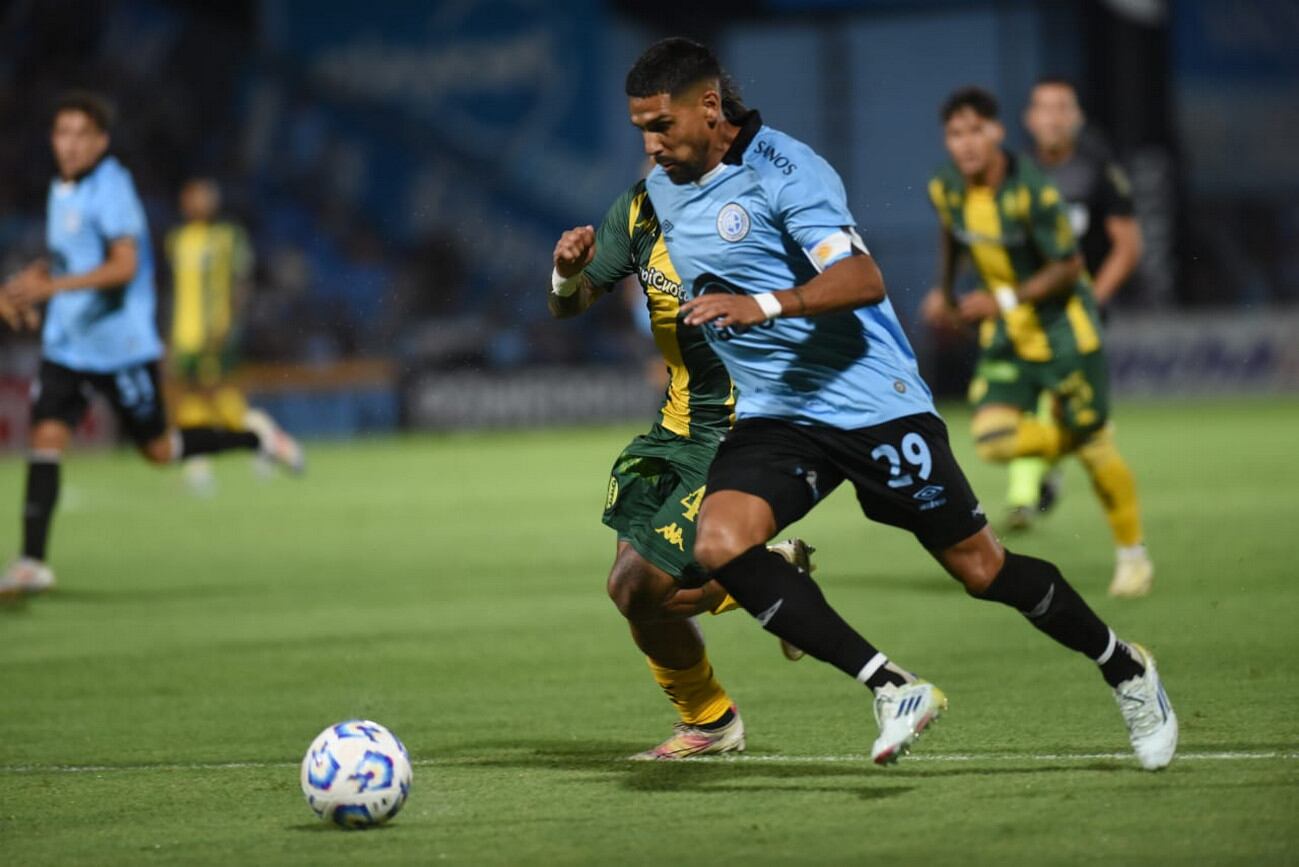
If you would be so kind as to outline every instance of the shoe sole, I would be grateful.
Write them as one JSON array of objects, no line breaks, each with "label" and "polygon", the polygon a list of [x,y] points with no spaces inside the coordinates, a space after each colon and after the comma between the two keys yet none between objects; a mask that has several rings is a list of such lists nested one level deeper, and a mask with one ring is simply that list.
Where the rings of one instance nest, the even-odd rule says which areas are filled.
[{"label": "shoe sole", "polygon": [[930,726],[937,723],[948,707],[948,702],[945,697],[932,711],[921,718],[909,737],[890,749],[872,758],[873,762],[878,765],[883,766],[894,764],[902,757],[910,753],[912,746]]},{"label": "shoe sole", "polygon": [[742,753],[746,748],[746,741],[742,738],[737,743],[721,749],[707,749],[683,755],[654,755],[652,751],[633,755],[628,757],[628,761],[643,762],[672,761],[683,761],[702,756],[713,755],[720,755],[733,752]]}]

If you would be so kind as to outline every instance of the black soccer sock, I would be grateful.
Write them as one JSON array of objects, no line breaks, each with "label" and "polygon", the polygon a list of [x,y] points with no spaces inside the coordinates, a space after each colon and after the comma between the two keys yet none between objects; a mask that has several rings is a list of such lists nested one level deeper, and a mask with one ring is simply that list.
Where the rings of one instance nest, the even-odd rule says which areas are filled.
[{"label": "black soccer sock", "polygon": [[23,519],[24,531],[23,556],[41,561],[45,560],[51,519],[58,499],[60,483],[60,456],[55,453],[44,453],[36,452],[29,458],[24,502]]},{"label": "black soccer sock", "polygon": [[1104,678],[1112,686],[1143,673],[1144,668],[1064,578],[1056,566],[1046,561],[1006,551],[1005,563],[995,579],[979,598],[1006,604],[1021,612],[1035,627],[1066,647],[1084,654],[1098,663]]},{"label": "black soccer sock", "polygon": [[817,658],[830,664],[873,689],[892,683],[905,684],[906,677],[887,663],[887,658],[846,623],[828,603],[816,583],[806,574],[764,546],[758,545],[743,553],[712,575],[765,629]]},{"label": "black soccer sock", "polygon": [[261,444],[256,434],[248,431],[234,431],[222,428],[208,427],[188,427],[179,430],[180,452],[177,458],[181,460],[198,455],[233,450],[256,450]]}]

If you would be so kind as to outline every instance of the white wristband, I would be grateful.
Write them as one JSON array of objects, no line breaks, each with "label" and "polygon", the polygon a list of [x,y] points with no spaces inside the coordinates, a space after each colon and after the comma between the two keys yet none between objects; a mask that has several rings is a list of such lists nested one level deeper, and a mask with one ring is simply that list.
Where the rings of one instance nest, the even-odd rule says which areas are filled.
[{"label": "white wristband", "polygon": [[773,293],[768,292],[759,294],[752,296],[762,310],[767,321],[781,316],[783,312],[782,306],[780,302]]},{"label": "white wristband", "polygon": [[567,297],[572,295],[579,289],[581,272],[568,278],[562,277],[555,268],[552,272],[552,293],[557,296],[562,297]]},{"label": "white wristband", "polygon": [[1003,314],[1010,312],[1019,306],[1020,302],[1014,289],[1008,286],[997,286],[993,291],[994,297]]}]

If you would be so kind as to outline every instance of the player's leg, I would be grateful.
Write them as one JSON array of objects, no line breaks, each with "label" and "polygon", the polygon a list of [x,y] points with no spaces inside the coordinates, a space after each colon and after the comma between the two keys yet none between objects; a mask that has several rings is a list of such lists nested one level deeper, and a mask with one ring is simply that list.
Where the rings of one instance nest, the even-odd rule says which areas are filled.
[{"label": "player's leg", "polygon": [[1112,531],[1116,547],[1116,567],[1109,593],[1121,597],[1139,597],[1149,593],[1153,580],[1154,569],[1145,548],[1139,498],[1134,476],[1117,448],[1113,425],[1109,421],[1109,395],[1108,374],[1104,353],[1098,351],[1082,357],[1071,365],[1072,369],[1061,373],[1059,385],[1064,422],[1077,445],[1075,452],[1089,477]]},{"label": "player's leg", "polygon": [[731,699],[717,679],[698,628],[689,616],[681,617],[668,610],[666,602],[676,592],[677,580],[642,557],[628,542],[622,541],[608,580],[608,593],[627,621],[634,641],[646,658],[648,668],[681,719],[671,736],[656,746],[632,757],[639,760],[681,759],[692,756],[744,750],[744,725]]},{"label": "player's leg", "polygon": [[154,464],[163,465],[199,456],[234,451],[259,451],[295,472],[300,472],[303,466],[301,449],[296,442],[267,418],[261,429],[231,430],[217,426],[171,427],[167,425],[158,363],[148,363],[95,378],[95,384],[109,399],[123,424],[145,458]]},{"label": "player's leg", "polygon": [[910,678],[843,620],[807,573],[764,544],[780,529],[802,517],[843,479],[817,451],[816,443],[793,425],[767,420],[748,420],[738,423],[721,446],[711,468],[694,550],[696,560],[768,631],[874,689],[889,683],[904,684]]},{"label": "player's leg", "polygon": [[932,553],[954,578],[962,582],[971,596],[1013,607],[1028,619],[1032,625],[1062,645],[1095,661],[1104,679],[1113,689],[1136,755],[1145,768],[1153,770],[1169,765],[1175,753],[1178,737],[1178,722],[1159,677],[1153,657],[1143,647],[1118,640],[1113,630],[1100,619],[1051,562],[1006,551],[986,527],[976,535]]},{"label": "player's leg", "polygon": [[[951,451],[940,422],[914,417],[902,420],[915,428],[903,437],[917,436],[908,455],[935,494],[919,490],[910,498],[880,498],[885,510],[879,519],[910,527],[921,543],[972,596],[1010,606],[1025,616],[1032,625],[1060,644],[1095,661],[1107,683],[1114,688],[1134,748],[1144,767],[1159,768],[1171,761],[1177,740],[1177,723],[1148,652],[1123,643],[1095,613],[1051,562],[1006,551],[988,527],[972,525],[967,516],[978,513],[978,502]],[[937,505],[910,506],[918,500]],[[909,488],[900,485],[893,493],[905,493]]]},{"label": "player's leg", "polygon": [[990,359],[984,358],[971,385],[970,397],[976,408],[971,425],[978,456],[986,461],[1009,464],[1008,512],[1005,523],[1006,530],[1022,530],[1030,526],[1035,515],[1042,481],[1048,466],[1068,450],[1069,442],[1065,429],[1056,421],[1053,411],[1041,412],[1040,366],[1013,359]]},{"label": "player's leg", "polygon": [[743,726],[727,693],[717,680],[692,616],[720,601],[719,588],[693,595],[694,607],[675,598],[683,580],[700,585],[704,577],[689,555],[707,466],[714,449],[658,428],[635,439],[613,463],[602,521],[619,535],[618,554],[607,582],[608,595],[627,620],[634,641],[645,656],[652,675],[681,718],[671,738],[634,758],[670,759],[705,753],[741,750],[744,746]]},{"label": "player's leg", "polygon": [[[173,423],[176,428],[182,429],[186,428],[209,427],[217,424],[217,415],[210,390],[202,380],[203,363],[201,354],[181,353],[173,357],[172,366],[174,375],[171,388],[165,396],[166,403],[174,409]],[[212,458],[207,455],[197,455],[184,460],[182,474],[187,487],[194,493],[204,497],[216,493],[216,479]]]},{"label": "player's leg", "polygon": [[88,407],[81,373],[50,362],[42,362],[34,388],[26,480],[23,505],[22,552],[0,577],[0,596],[40,592],[54,586],[54,574],[47,564],[48,544],[53,515],[59,498],[61,479],[61,460],[70,442],[73,429]]},{"label": "player's leg", "polygon": [[[1030,528],[1039,514],[1047,511],[1054,505],[1059,484],[1059,478],[1053,462],[1041,457],[1016,457],[1008,463],[1008,487],[1006,501],[1009,508],[1006,530],[1021,530]],[[1051,423],[1054,419],[1054,395],[1047,390],[1039,394],[1036,418],[1044,423]]]}]

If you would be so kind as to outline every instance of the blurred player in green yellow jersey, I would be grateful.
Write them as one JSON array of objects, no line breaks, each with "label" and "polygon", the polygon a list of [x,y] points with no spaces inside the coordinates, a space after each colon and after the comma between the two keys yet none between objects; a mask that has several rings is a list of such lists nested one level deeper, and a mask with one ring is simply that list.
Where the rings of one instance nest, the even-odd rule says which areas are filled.
[{"label": "blurred player in green yellow jersey", "polygon": [[[1110,157],[1102,143],[1084,141],[1083,132],[1086,120],[1074,85],[1063,78],[1045,77],[1036,81],[1022,119],[1034,143],[1033,157],[1061,194],[1087,270],[1093,277],[1093,294],[1104,319],[1107,306],[1136,269],[1142,253],[1142,237],[1131,193],[1131,186],[1123,169]],[[1012,511],[1009,520],[1017,527],[1029,527],[1036,514],[1050,510],[1060,493],[1060,469],[1041,458],[1017,458],[1009,464],[1010,486],[1007,499]],[[1048,396],[1043,411],[1052,410]]]},{"label": "blurred player in green yellow jersey", "polygon": [[[250,409],[242,391],[230,378],[237,351],[238,320],[247,295],[253,263],[252,249],[244,229],[235,222],[220,218],[220,189],[214,180],[196,177],[183,186],[178,200],[185,222],[167,235],[166,246],[174,287],[170,346],[171,366],[178,394],[175,403],[175,422],[181,426],[213,426],[231,430],[245,430],[265,422],[262,411]],[[201,494],[213,491],[212,463],[202,455],[185,461],[185,477],[190,487]]]},{"label": "blurred player in green yellow jersey", "polygon": [[[1110,591],[1115,596],[1139,596],[1149,592],[1154,571],[1144,547],[1138,498],[1132,473],[1116,448],[1109,418],[1109,383],[1098,313],[1091,285],[1060,192],[1033,162],[1002,150],[1004,135],[994,97],[979,88],[965,88],[951,95],[941,110],[946,146],[952,159],[930,180],[929,193],[942,225],[940,285],[925,299],[925,319],[936,325],[955,322],[978,325],[981,357],[970,395],[977,408],[972,426],[979,456],[999,463],[1032,456],[1050,461],[1075,453],[1086,469],[1106,513],[1117,545],[1117,564]],[[980,279],[981,289],[957,299],[953,289],[961,259],[971,258]],[[1037,413],[1041,393],[1050,393],[1055,406],[1047,418]]]},{"label": "blurred player in green yellow jersey", "polygon": [[[651,672],[681,718],[672,735],[660,744],[631,758],[642,760],[666,760],[745,749],[745,728],[732,700],[717,679],[692,616],[706,612],[722,613],[738,606],[692,559],[695,531],[708,469],[719,443],[733,422],[734,398],[731,380],[698,327],[684,325],[679,312],[685,296],[643,181],[638,181],[613,204],[599,227],[578,227],[565,232],[556,246],[549,309],[559,319],[577,315],[632,274],[637,274],[649,311],[653,338],[667,366],[668,382],[658,420],[646,434],[636,437],[615,460],[608,486],[602,521],[617,532],[617,553],[607,584],[608,593],[628,622],[634,641],[647,658]],[[811,548],[796,538],[770,546],[796,566],[810,573]],[[804,654],[783,642],[785,656],[793,661]]]}]

